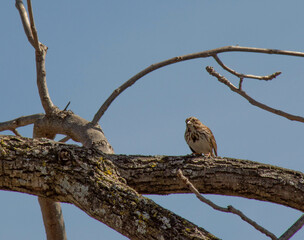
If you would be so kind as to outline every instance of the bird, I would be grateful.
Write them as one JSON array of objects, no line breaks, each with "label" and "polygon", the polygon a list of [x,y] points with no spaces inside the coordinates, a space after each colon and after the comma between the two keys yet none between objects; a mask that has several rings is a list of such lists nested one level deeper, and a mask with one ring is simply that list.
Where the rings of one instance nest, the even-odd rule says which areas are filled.
[{"label": "bird", "polygon": [[214,157],[217,156],[217,146],[215,138],[211,130],[206,126],[198,119],[195,117],[190,117],[185,120],[186,124],[186,129],[184,137],[189,147],[193,153],[193,154],[198,155],[204,154],[204,156],[210,157]]}]

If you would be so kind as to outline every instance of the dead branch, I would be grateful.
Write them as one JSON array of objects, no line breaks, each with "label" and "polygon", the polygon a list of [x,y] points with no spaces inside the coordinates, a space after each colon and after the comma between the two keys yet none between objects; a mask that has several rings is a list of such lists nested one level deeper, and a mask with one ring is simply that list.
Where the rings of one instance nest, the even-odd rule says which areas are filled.
[{"label": "dead branch", "polygon": [[42,197],[38,197],[38,200],[41,210],[44,224],[47,238],[47,240],[67,240],[64,221],[60,202],[55,202],[47,198]]},{"label": "dead branch", "polygon": [[239,210],[234,208],[233,206],[223,207],[221,207],[217,205],[211,201],[202,196],[199,192],[189,180],[189,179],[185,177],[180,169],[179,169],[177,173],[177,175],[188,188],[195,194],[198,199],[204,203],[205,203],[210,206],[214,209],[222,212],[231,213],[235,214],[242,218],[245,221],[262,233],[266,235],[272,239],[275,240],[277,239],[275,235],[264,228],[249,218]]},{"label": "dead branch", "polygon": [[[229,52],[251,52],[267,54],[285,55],[301,57],[304,57],[304,53],[302,52],[287,51],[283,50],[272,49],[256,48],[236,46],[228,46],[219,48],[191,54],[175,57],[151,65],[135,75],[124,83],[119,87],[113,91],[111,95],[110,95],[99,109],[93,118],[92,123],[95,124],[99,121],[105,112],[114,100],[125,90],[132,85],[138,80],[149,73],[165,66],[180,62],[194,59],[201,58],[213,57],[220,53]],[[270,75],[263,78],[273,78],[279,75],[279,72]],[[249,76],[254,76],[252,75],[246,75]]]},{"label": "dead branch", "polygon": [[46,82],[45,58],[47,51],[47,47],[38,41],[38,36],[34,21],[31,4],[31,0],[27,0],[29,9],[30,21],[29,20],[22,0],[16,0],[16,6],[19,11],[20,16],[23,24],[24,30],[29,41],[35,49],[36,63],[37,80],[37,84],[41,102],[46,114],[50,114],[58,108],[52,103],[49,93]]},{"label": "dead branch", "polygon": [[213,67],[207,66],[206,69],[209,74],[215,77],[221,82],[230,88],[232,91],[237,93],[249,101],[251,104],[267,111],[286,118],[290,120],[295,121],[304,122],[304,118],[300,116],[293,115],[277,109],[272,108],[255,100],[248,95],[244,91],[239,88],[235,87],[229,80],[215,71]]},{"label": "dead branch", "polygon": [[35,47],[36,51],[39,51],[40,52],[39,42],[38,37],[37,31],[35,25],[33,13],[32,9],[31,0],[27,0],[28,9],[29,13],[30,21],[32,33],[34,40],[34,49]]},{"label": "dead branch", "polygon": [[15,5],[19,12],[23,26],[25,33],[28,39],[28,40],[33,47],[35,46],[34,41],[34,39],[31,28],[27,13],[22,0],[16,0],[16,1]]},{"label": "dead branch", "polygon": [[264,80],[266,81],[271,80],[275,78],[281,74],[281,72],[276,72],[270,75],[266,76],[259,76],[247,74],[243,74],[239,73],[225,65],[220,59],[217,55],[216,53],[213,57],[220,66],[227,71],[241,79],[246,78],[256,79],[260,80]]},{"label": "dead branch", "polygon": [[281,240],[286,240],[290,239],[293,235],[303,227],[304,223],[304,215],[302,215],[286,232],[278,239]]},{"label": "dead branch", "polygon": [[22,116],[18,118],[8,121],[0,123],[0,132],[2,131],[9,130],[13,132],[17,129],[16,128],[32,124],[36,122],[38,120],[43,118],[44,114],[33,114],[35,115],[23,116]]}]

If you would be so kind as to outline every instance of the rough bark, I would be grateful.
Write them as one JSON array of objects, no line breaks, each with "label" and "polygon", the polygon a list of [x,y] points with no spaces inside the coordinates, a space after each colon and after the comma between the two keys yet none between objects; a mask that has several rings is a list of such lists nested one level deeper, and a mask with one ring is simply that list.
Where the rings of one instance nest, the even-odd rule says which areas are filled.
[{"label": "rough bark", "polygon": [[304,174],[299,172],[274,166],[246,160],[227,158],[206,159],[201,157],[187,156],[137,156],[109,155],[108,158],[117,166],[122,177],[126,179],[129,185],[140,193],[145,194],[160,194],[183,193],[188,193],[189,189],[177,180],[177,172],[180,168],[183,172],[201,193],[206,193],[245,197],[246,198],[266,201],[281,204],[304,212]]},{"label": "rough bark", "polygon": [[162,208],[136,192],[150,194],[188,193],[190,191],[177,178],[176,173],[179,168],[196,186],[200,192],[247,197],[282,204],[304,212],[304,177],[303,173],[251,161],[226,158],[206,159],[201,157],[185,156],[134,156],[105,154],[98,150],[63,144],[44,139],[35,140],[17,137],[1,136],[0,141],[0,189],[22,192],[48,198],[56,201],[72,203],[93,217],[121,233],[133,239],[175,239],[171,236],[178,236],[182,239],[192,239],[196,237],[200,239],[215,239],[211,234],[169,211]]},{"label": "rough bark", "polygon": [[94,218],[106,224],[131,239],[218,239],[211,234],[169,211],[162,208],[149,199],[142,196],[125,184],[125,180],[121,177],[115,165],[107,159],[107,155],[98,150],[63,144],[44,139],[39,140],[5,136],[0,138],[0,189],[22,192],[48,198],[56,201],[72,203]]}]

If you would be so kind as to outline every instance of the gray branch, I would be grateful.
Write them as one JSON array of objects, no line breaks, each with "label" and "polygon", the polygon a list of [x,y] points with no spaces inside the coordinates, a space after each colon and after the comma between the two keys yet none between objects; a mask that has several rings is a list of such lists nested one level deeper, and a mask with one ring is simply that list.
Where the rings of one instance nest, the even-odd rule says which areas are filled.
[{"label": "gray branch", "polygon": [[182,180],[185,185],[195,194],[198,199],[204,203],[205,203],[210,206],[214,209],[223,212],[236,214],[237,215],[256,229],[272,239],[275,240],[277,239],[275,235],[255,222],[249,218],[239,210],[234,208],[233,206],[223,207],[221,207],[215,204],[211,201],[202,196],[199,192],[189,180],[189,179],[184,176],[181,170],[178,170],[177,176]]},{"label": "gray branch", "polygon": [[242,90],[241,85],[241,83],[239,88],[235,87],[229,80],[215,71],[213,67],[207,66],[206,69],[209,74],[215,77],[222,83],[229,87],[232,91],[237,93],[249,101],[251,104],[267,111],[286,118],[290,120],[295,121],[304,122],[304,117],[300,116],[293,115],[277,109],[275,109],[266,105],[262,103],[257,101],[248,95],[247,95],[245,91]]},{"label": "gray branch", "polygon": [[[125,90],[132,85],[137,81],[146,75],[153,71],[172,64],[184,61],[200,58],[214,57],[218,54],[226,52],[251,52],[267,54],[286,55],[291,56],[304,57],[304,53],[302,52],[287,51],[283,50],[272,49],[256,48],[236,46],[228,46],[219,48],[191,54],[175,57],[153,64],[135,75],[124,83],[119,87],[113,91],[113,92],[106,100],[96,113],[92,121],[93,124],[96,124],[101,118],[105,112],[114,100]],[[279,75],[279,72],[278,72],[266,77],[273,78]],[[254,75],[247,75],[247,77],[250,76],[252,77]]]}]

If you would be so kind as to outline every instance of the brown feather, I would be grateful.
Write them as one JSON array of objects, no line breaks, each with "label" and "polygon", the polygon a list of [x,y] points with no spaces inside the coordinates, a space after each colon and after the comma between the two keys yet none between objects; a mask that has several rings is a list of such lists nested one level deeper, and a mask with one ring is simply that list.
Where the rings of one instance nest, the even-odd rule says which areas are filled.
[{"label": "brown feather", "polygon": [[198,118],[192,117],[190,117],[186,119],[186,124],[185,139],[190,148],[194,153],[199,154],[209,155],[213,157],[218,155],[217,154],[217,146],[216,141],[213,134],[211,130],[197,119]]}]

